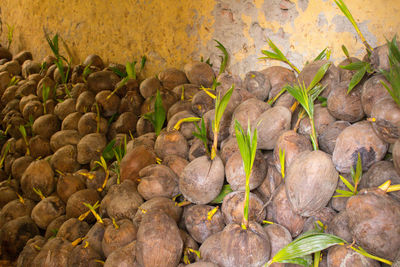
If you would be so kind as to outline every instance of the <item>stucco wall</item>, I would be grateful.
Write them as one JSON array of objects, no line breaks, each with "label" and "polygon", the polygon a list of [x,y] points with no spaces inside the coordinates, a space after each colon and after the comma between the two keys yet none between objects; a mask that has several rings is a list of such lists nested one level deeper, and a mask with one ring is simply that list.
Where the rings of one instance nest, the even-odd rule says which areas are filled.
[{"label": "stucco wall", "polygon": [[[332,48],[332,57],[336,62],[344,58],[340,48],[342,44],[346,45],[352,55],[362,56],[364,49],[351,25],[336,6],[333,0],[172,0],[94,0],[90,1],[70,0],[41,1],[37,0],[0,0],[0,19],[1,23],[0,42],[5,45],[7,33],[6,23],[15,27],[14,40],[11,48],[12,52],[27,50],[32,52],[35,59],[39,60],[51,53],[44,38],[44,29],[51,34],[59,33],[68,45],[72,53],[74,63],[82,62],[87,55],[94,53],[98,54],[107,62],[111,61],[121,63],[138,59],[143,55],[147,55],[146,75],[151,75],[167,67],[181,68],[187,61],[210,57],[216,68],[219,64],[219,51],[215,47],[214,38],[223,43],[231,56],[229,71],[242,75],[251,70],[258,70],[277,63],[260,60],[261,49],[267,49],[266,38],[271,38],[300,69],[305,61],[313,59],[324,47]],[[400,0],[347,0],[346,3],[356,19],[370,44],[376,46],[400,31],[398,15],[400,11]]]}]

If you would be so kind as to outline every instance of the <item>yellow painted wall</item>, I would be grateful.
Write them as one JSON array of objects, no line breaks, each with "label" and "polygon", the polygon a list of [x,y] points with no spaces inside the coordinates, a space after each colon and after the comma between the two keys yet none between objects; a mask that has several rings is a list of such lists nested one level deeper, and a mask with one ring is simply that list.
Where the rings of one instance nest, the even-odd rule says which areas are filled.
[{"label": "yellow painted wall", "polygon": [[[260,60],[261,49],[267,49],[266,40],[270,37],[298,67],[314,57],[324,48],[328,46],[332,49],[332,57],[336,62],[344,58],[341,48],[342,43],[346,45],[352,55],[363,56],[363,46],[351,26],[341,13],[332,0],[158,0],[94,0],[90,1],[70,0],[41,1],[37,0],[0,0],[0,17],[1,23],[0,42],[5,46],[7,38],[7,24],[14,26],[14,39],[10,50],[15,53],[24,49],[32,52],[36,61],[51,53],[44,38],[44,29],[51,34],[59,33],[71,49],[74,63],[82,62],[87,55],[95,53],[99,55],[107,62],[123,63],[137,59],[143,55],[147,55],[146,75],[152,75],[167,67],[182,68],[185,63],[191,60],[199,60],[201,56],[210,57],[216,69],[219,64],[219,52],[215,47],[214,39],[221,41],[231,55],[229,71],[242,75],[251,70],[258,70],[277,63]],[[346,2],[371,45],[376,46],[400,31],[398,15],[400,11],[400,1],[396,0],[370,0],[347,0]]]}]

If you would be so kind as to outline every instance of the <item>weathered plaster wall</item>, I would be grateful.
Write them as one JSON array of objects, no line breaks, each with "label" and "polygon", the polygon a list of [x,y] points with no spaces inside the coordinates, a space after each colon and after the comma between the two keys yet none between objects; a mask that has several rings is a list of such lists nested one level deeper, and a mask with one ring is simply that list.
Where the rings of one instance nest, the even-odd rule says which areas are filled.
[{"label": "weathered plaster wall", "polygon": [[[251,70],[258,70],[277,63],[259,60],[262,49],[268,49],[266,41],[270,37],[299,68],[308,60],[312,60],[325,47],[331,47],[333,60],[337,61],[343,59],[340,45],[345,44],[352,55],[362,56],[364,52],[363,46],[351,25],[336,6],[333,0],[192,0],[185,1],[167,0],[95,0],[91,1],[69,0],[40,1],[36,0],[0,0],[0,42],[6,44],[7,23],[15,27],[14,39],[11,51],[30,50],[38,61],[50,52],[44,38],[44,29],[51,34],[59,33],[69,46],[75,63],[83,61],[86,56],[93,53],[99,54],[105,61],[124,63],[129,60],[140,59],[141,55],[147,55],[146,75],[154,74],[164,68],[173,66],[180,68],[190,60],[199,60],[201,56],[210,57],[216,69],[219,64],[219,51],[215,47],[214,38],[223,43],[231,56],[229,71],[242,75]],[[346,3],[359,24],[362,31],[372,46],[384,43],[386,38],[390,38],[396,33],[400,33],[400,24],[397,16],[400,11],[400,0],[347,0]]]}]

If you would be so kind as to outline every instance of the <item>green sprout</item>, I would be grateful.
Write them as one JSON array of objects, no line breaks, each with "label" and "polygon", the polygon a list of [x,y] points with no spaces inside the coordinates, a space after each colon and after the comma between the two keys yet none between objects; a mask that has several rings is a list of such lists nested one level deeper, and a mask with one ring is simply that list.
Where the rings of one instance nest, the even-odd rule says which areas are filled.
[{"label": "green sprout", "polygon": [[41,191],[41,190],[34,187],[32,188],[33,190],[40,198],[42,200],[46,198],[42,192]]},{"label": "green sprout", "polygon": [[248,228],[249,207],[249,203],[250,185],[249,186],[250,177],[255,157],[257,148],[257,129],[255,128],[252,135],[250,128],[250,122],[248,122],[247,135],[244,131],[242,127],[239,122],[235,119],[235,128],[236,138],[239,148],[240,153],[243,160],[243,165],[246,177],[245,198],[243,218],[241,226],[244,230]]},{"label": "green sprout", "polygon": [[[71,67],[70,61],[68,61],[65,57],[60,54],[59,49],[59,38],[58,34],[55,34],[53,38],[51,39],[49,35],[45,32],[45,37],[55,57],[55,62],[54,62],[58,69],[61,77],[62,83],[65,84],[67,83],[69,74]],[[65,69],[64,62],[67,64],[67,69]],[[67,90],[69,89],[65,88],[67,92]]]},{"label": "green sprout", "polygon": [[326,88],[318,83],[323,78],[331,63],[326,63],[319,69],[308,87],[305,86],[304,81],[302,85],[288,85],[284,88],[300,103],[307,114],[309,118],[311,126],[311,135],[310,135],[314,150],[318,150],[318,143],[314,120],[314,102],[322,91]]},{"label": "green sprout", "polygon": [[220,204],[222,203],[225,196],[234,191],[232,190],[230,185],[228,184],[227,184],[223,186],[221,191],[217,197],[212,201],[210,202],[213,204]]},{"label": "green sprout", "polygon": [[43,85],[42,91],[43,105],[43,110],[45,115],[47,112],[46,107],[46,103],[49,97],[50,87],[49,87],[44,84]]},{"label": "green sprout", "polygon": [[210,66],[211,67],[214,65],[210,62],[210,58],[208,58],[205,62],[203,56],[202,57],[201,55],[200,62],[204,62]]},{"label": "green sprout", "polygon": [[367,50],[368,54],[370,54],[371,53],[373,49],[372,48],[368,43],[360,30],[351,13],[347,7],[343,0],[335,0],[336,5],[338,6],[343,13],[353,26]]},{"label": "green sprout", "polygon": [[19,128],[19,130],[23,138],[24,142],[26,146],[26,155],[30,155],[29,144],[27,136],[26,130],[24,125],[20,125]]},{"label": "green sprout", "polygon": [[146,119],[150,121],[154,127],[157,137],[160,133],[165,121],[166,117],[166,112],[162,104],[162,99],[159,90],[157,90],[157,92],[154,107],[154,111],[152,112],[147,113],[143,115],[144,119]]},{"label": "green sprout", "polygon": [[85,67],[82,74],[82,78],[84,82],[87,82],[86,78],[92,73],[92,70],[90,68],[91,64],[89,64],[86,66]]},{"label": "green sprout", "polygon": [[[122,78],[123,78],[119,84],[107,97],[106,99],[108,99],[113,95],[121,88],[131,79],[135,80],[137,79],[137,75],[135,67],[137,62],[138,61],[135,61],[131,62],[127,62],[125,68],[126,72],[125,73],[116,68],[115,67],[111,68],[113,72]],[[142,56],[141,63],[139,71],[140,72],[142,71],[147,60],[145,56]]]},{"label": "green sprout", "polygon": [[16,77],[18,76],[13,76],[8,84],[7,88],[8,87],[13,86],[17,84],[20,80],[20,79]]},{"label": "green sprout", "polygon": [[96,101],[95,105],[96,109],[96,133],[99,133],[100,131],[100,124],[101,120],[100,109],[98,104]]},{"label": "green sprout", "polygon": [[279,157],[281,172],[282,177],[284,180],[285,174],[285,150],[282,150],[280,147],[279,150]]},{"label": "green sprout", "polygon": [[375,70],[373,70],[371,65],[369,62],[357,61],[359,62],[354,62],[344,66],[340,66],[340,68],[348,70],[354,70],[357,72],[352,76],[352,80],[351,78],[348,88],[347,93],[348,95],[354,87],[360,82],[365,75],[367,73],[371,74]]},{"label": "green sprout", "polygon": [[358,156],[356,165],[356,169],[355,171],[352,165],[351,168],[351,175],[353,182],[354,186],[345,178],[341,175],[339,175],[340,178],[349,190],[343,190],[337,189],[336,192],[340,195],[336,195],[333,197],[350,197],[358,194],[358,186],[361,180],[362,176],[362,165],[360,153],[358,153]]},{"label": "green sprout", "polygon": [[195,122],[196,131],[193,132],[193,136],[194,136],[203,142],[205,149],[206,153],[209,155],[210,153],[208,145],[207,130],[205,124],[204,119],[202,116],[200,126],[196,123]]},{"label": "green sprout", "polygon": [[398,106],[400,106],[400,51],[397,45],[396,35],[391,41],[387,41],[389,52],[388,59],[389,57],[390,71],[382,70],[379,71],[385,76],[385,78],[390,82],[391,88],[384,82],[382,80],[381,83],[386,89],[389,93]]},{"label": "green sprout", "polygon": [[259,59],[264,59],[277,60],[283,62],[287,64],[294,70],[298,73],[300,73],[299,69],[286,58],[286,57],[272,41],[271,39],[268,39],[268,44],[271,48],[274,51],[262,50],[262,52],[265,56],[266,54],[266,57],[262,57]]},{"label": "green sprout", "polygon": [[320,53],[314,60],[314,61],[323,60],[325,59],[328,60],[330,59],[331,51],[328,47],[324,49],[323,49]]},{"label": "green sprout", "polygon": [[234,85],[232,85],[232,86],[225,94],[222,98],[221,100],[220,95],[216,96],[215,103],[215,119],[214,119],[212,127],[213,127],[214,138],[211,151],[211,161],[215,158],[217,150],[218,140],[218,136],[220,129],[220,122],[234,89]]},{"label": "green sprout", "polygon": [[6,157],[9,151],[11,144],[10,142],[7,142],[6,146],[1,156],[0,163],[0,168],[2,168]]},{"label": "green sprout", "polygon": [[[95,210],[100,206],[99,201],[97,201],[93,206],[88,203],[83,203],[89,210],[89,211],[83,214],[78,218],[80,219],[81,221],[89,215],[90,211],[91,212],[99,223],[103,224],[104,222],[100,216]],[[84,218],[82,220],[81,218],[81,216]]]},{"label": "green sprout", "polygon": [[350,56],[348,50],[345,45],[342,45],[341,47],[343,52],[348,60],[351,61]]},{"label": "green sprout", "polygon": [[219,41],[215,40],[214,40],[218,45],[216,47],[221,50],[224,55],[225,56],[220,56],[221,60],[220,70],[219,71],[219,75],[225,72],[225,71],[228,61],[229,58],[228,53],[226,49]]},{"label": "green sprout", "polygon": [[97,189],[97,191],[102,192],[106,185],[108,181],[109,175],[109,170],[106,162],[103,156],[100,156],[100,161],[95,161],[94,163],[103,168],[103,169],[105,173],[105,178],[103,183],[101,187]]},{"label": "green sprout", "polygon": [[334,235],[324,233],[315,230],[311,230],[301,235],[293,241],[280,250],[275,255],[265,266],[269,266],[273,263],[277,262],[284,263],[291,263],[298,264],[304,266],[311,266],[312,262],[311,254],[321,251],[335,245],[339,245],[346,246],[366,257],[391,265],[393,263],[388,260],[372,255],[365,251],[362,247],[354,245],[349,243],[343,239]]},{"label": "green sprout", "polygon": [[127,139],[125,134],[124,138],[124,142],[119,144],[120,145],[115,146],[116,141],[115,139],[111,141],[110,142],[103,151],[102,156],[105,160],[112,160],[115,158],[116,161],[112,164],[111,169],[117,176],[117,184],[120,184],[120,165],[123,157],[125,156],[127,148]]},{"label": "green sprout", "polygon": [[277,95],[269,100],[268,101],[267,103],[270,105],[272,105],[285,91],[286,93],[286,89],[284,86]]},{"label": "green sprout", "polygon": [[7,39],[8,41],[7,50],[9,50],[12,42],[13,40],[14,26],[12,26],[7,23],[6,25],[8,30]]}]

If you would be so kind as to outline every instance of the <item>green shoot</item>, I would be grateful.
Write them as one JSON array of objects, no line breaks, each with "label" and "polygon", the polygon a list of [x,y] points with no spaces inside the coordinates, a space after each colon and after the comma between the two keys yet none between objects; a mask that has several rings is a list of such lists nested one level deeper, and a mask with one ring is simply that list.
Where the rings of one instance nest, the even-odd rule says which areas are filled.
[{"label": "green shoot", "polygon": [[[214,65],[210,62],[210,58],[208,58],[205,62],[206,63],[211,67]],[[201,56],[200,61],[200,62],[204,62],[204,59],[203,56]]]},{"label": "green shoot", "polygon": [[100,159],[100,161],[95,161],[94,163],[103,168],[103,169],[105,173],[105,177],[104,181],[102,185],[102,187],[98,188],[97,191],[102,192],[105,187],[108,181],[109,175],[109,170],[106,162],[103,156],[101,156]]},{"label": "green shoot", "polygon": [[273,51],[264,50],[260,51],[267,57],[262,57],[259,59],[265,59],[276,60],[281,61],[287,64],[294,70],[298,73],[300,73],[299,69],[290,62],[286,57],[272,41],[273,40],[268,39],[268,43],[271,48]]},{"label": "green shoot", "polygon": [[342,45],[341,47],[343,52],[348,60],[350,60],[350,56],[348,51],[345,45]]},{"label": "green shoot", "polygon": [[126,71],[128,79],[134,79],[135,81],[136,77],[136,72],[135,67],[137,62],[135,61],[131,62],[127,62],[126,65]]},{"label": "green shoot", "polygon": [[50,87],[47,86],[43,84],[42,92],[43,104],[43,110],[45,115],[47,112],[46,107],[46,103],[48,99],[50,90]]},{"label": "green shoot", "polygon": [[129,77],[127,76],[123,78],[118,84],[112,92],[108,95],[106,99],[108,100],[113,95],[121,88],[126,85],[129,79]]},{"label": "green shoot", "polygon": [[157,137],[160,133],[165,121],[166,117],[166,112],[163,106],[162,101],[162,99],[159,90],[157,90],[157,92],[154,107],[154,111],[149,113],[144,114],[144,119],[146,119],[150,121],[154,127]]},{"label": "green shoot", "polygon": [[340,66],[340,68],[348,70],[356,70],[356,72],[353,76],[349,84],[347,94],[349,94],[354,87],[360,82],[367,72],[370,74],[373,73],[373,70],[370,63],[369,62],[357,61],[359,62],[354,62],[344,66]]},{"label": "green shoot", "polygon": [[387,264],[391,265],[391,262],[385,259],[380,258],[370,254],[360,247],[350,244],[343,239],[334,235],[323,233],[319,231],[312,230],[303,234],[276,253],[274,257],[266,264],[269,266],[273,263],[277,262],[286,263],[292,263],[299,264],[305,266],[311,266],[312,261],[309,255],[323,250],[335,245],[350,245],[350,248],[366,257],[383,262]]},{"label": "green shoot", "polygon": [[327,98],[325,97],[319,96],[317,97],[318,101],[322,102],[321,103],[322,108],[323,107],[327,107]]},{"label": "green shoot", "polygon": [[10,142],[7,142],[6,146],[1,156],[0,163],[0,168],[2,168],[6,157],[9,151],[11,144]]},{"label": "green shoot", "polygon": [[125,78],[127,77],[127,73],[126,72],[122,72],[121,70],[116,67],[111,67],[110,69],[117,75],[121,78]]},{"label": "green shoot", "polygon": [[51,229],[52,234],[53,233],[51,237],[48,239],[53,238],[55,238],[57,236],[59,229],[58,228],[56,229]]},{"label": "green shoot", "polygon": [[331,51],[328,47],[323,50],[321,52],[314,60],[314,61],[323,60],[325,59],[328,60],[330,59]]},{"label": "green shoot", "polygon": [[270,105],[272,105],[285,91],[286,93],[286,89],[284,86],[276,96],[269,100],[268,101],[267,103]]},{"label": "green shoot", "polygon": [[13,40],[14,26],[10,26],[9,24],[6,24],[8,30],[7,39],[8,41],[7,50],[9,50],[12,42]]},{"label": "green shoot", "polygon": [[368,54],[370,54],[371,53],[373,49],[372,48],[368,43],[360,30],[356,22],[351,13],[347,7],[343,0],[335,0],[336,5],[338,6],[343,13],[353,26],[361,40],[365,46],[367,50]]},{"label": "green shoot", "polygon": [[288,92],[301,104],[308,116],[310,121],[312,134],[310,135],[314,150],[318,150],[318,144],[317,135],[315,130],[314,115],[314,102],[320,93],[326,88],[317,83],[323,78],[331,63],[326,63],[319,69],[308,87],[306,88],[303,81],[303,85],[294,85],[292,86],[288,85],[285,87]]},{"label": "green shoot", "polygon": [[333,197],[350,197],[358,194],[358,186],[361,180],[362,176],[362,163],[360,153],[358,153],[358,156],[356,165],[356,169],[355,171],[352,165],[351,168],[351,176],[353,181],[354,187],[347,179],[340,175],[339,176],[342,181],[346,186],[349,190],[350,191],[337,189],[336,192],[340,195],[336,195]]},{"label": "green shoot", "polygon": [[190,253],[195,254],[198,259],[201,259],[200,251],[192,249],[193,248],[186,247],[184,250],[184,255],[183,259],[184,263],[188,265],[188,264],[192,264],[191,263],[189,259],[189,255]]},{"label": "green shoot", "polygon": [[380,70],[380,71],[385,77],[389,81],[391,88],[385,82],[381,81],[381,83],[386,89],[389,93],[398,106],[400,106],[400,51],[397,45],[396,35],[391,41],[387,41],[389,50],[389,55],[388,55],[390,66],[390,71]]},{"label": "green shoot", "polygon": [[181,125],[183,124],[181,123],[190,122],[196,122],[201,120],[201,118],[195,117],[186,117],[181,119],[175,124],[174,129],[175,130],[179,130]]},{"label": "green shoot", "polygon": [[199,126],[199,125],[195,123],[195,128],[196,126],[197,131],[193,132],[193,134],[194,136],[202,141],[204,145],[206,153],[209,155],[210,154],[208,146],[207,130],[205,126],[205,123],[203,118],[202,116],[200,127]]},{"label": "green shoot", "polygon": [[45,197],[43,193],[42,193],[40,189],[37,189],[34,187],[32,188],[35,193],[39,196],[41,200],[45,199]]},{"label": "green shoot", "polygon": [[87,82],[86,78],[92,73],[92,70],[90,68],[91,64],[89,64],[86,66],[85,67],[82,74],[82,78],[84,82]]},{"label": "green shoot", "polygon": [[220,122],[222,118],[224,112],[226,108],[234,89],[234,85],[232,85],[232,86],[221,99],[219,94],[216,98],[215,103],[215,118],[213,122],[213,128],[214,138],[212,146],[211,155],[211,161],[215,158],[217,150],[218,140],[218,136],[220,129]]},{"label": "green shoot", "polygon": [[26,130],[24,126],[25,125],[20,125],[19,128],[19,130],[23,138],[24,142],[26,146],[26,155],[30,155],[29,144],[27,136]]},{"label": "green shoot", "polygon": [[[100,216],[95,210],[96,209],[100,206],[99,201],[97,201],[93,206],[88,203],[83,203],[89,210],[89,212],[91,212],[99,223],[103,224],[104,222]],[[85,218],[87,216],[86,214]]]},{"label": "green shoot", "polygon": [[222,203],[225,196],[234,191],[232,190],[230,185],[229,184],[225,184],[227,185],[224,185],[221,191],[217,197],[210,203],[215,204],[220,204]]},{"label": "green shoot", "polygon": [[144,68],[145,64],[147,60],[146,56],[142,56],[141,61],[139,72],[141,72]]},{"label": "green shoot", "polygon": [[249,201],[250,187],[249,182],[252,169],[256,153],[257,147],[257,129],[254,130],[252,135],[250,128],[250,124],[248,121],[247,135],[244,131],[242,127],[239,122],[235,119],[235,128],[236,138],[239,148],[240,153],[243,160],[243,164],[246,177],[245,197],[244,212],[243,219],[241,225],[242,229],[248,229],[248,221]]},{"label": "green shoot", "polygon": [[216,47],[221,50],[224,55],[225,56],[220,56],[221,60],[220,70],[219,71],[219,75],[223,73],[224,73],[225,69],[226,69],[227,63],[229,58],[228,53],[225,47],[218,41],[214,39],[214,40],[218,45]]},{"label": "green shoot", "polygon": [[7,86],[8,87],[16,85],[20,80],[20,79],[15,76],[13,76]]},{"label": "green shoot", "polygon": [[279,148],[279,158],[281,170],[281,173],[283,180],[285,176],[285,150],[281,150],[281,148]]},{"label": "green shoot", "polygon": [[[45,36],[46,40],[50,47],[55,57],[56,58],[54,63],[55,63],[60,74],[62,83],[65,85],[65,92],[67,96],[71,98],[73,96],[71,96],[66,84],[67,84],[69,76],[71,69],[71,63],[64,56],[60,55],[59,48],[59,37],[56,33],[52,40],[49,35],[45,32]],[[64,64],[65,62],[67,66],[66,70]],[[65,42],[64,45],[65,47]]]},{"label": "green shoot", "polygon": [[101,119],[99,106],[97,102],[95,103],[96,111],[96,123],[97,125],[96,129],[96,133],[99,133],[100,131],[100,123]]}]

